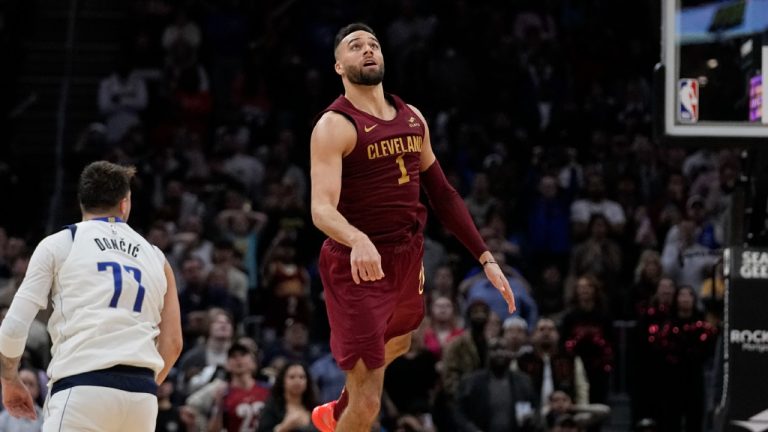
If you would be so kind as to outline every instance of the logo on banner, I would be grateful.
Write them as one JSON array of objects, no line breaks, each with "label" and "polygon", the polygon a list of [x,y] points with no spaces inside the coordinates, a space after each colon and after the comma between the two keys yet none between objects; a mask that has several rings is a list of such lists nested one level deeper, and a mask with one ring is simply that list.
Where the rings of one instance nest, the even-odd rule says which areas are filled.
[{"label": "logo on banner", "polygon": [[740,330],[734,329],[730,331],[730,343],[736,345],[740,345],[743,351],[765,353],[763,352],[768,352],[768,330]]},{"label": "logo on banner", "polygon": [[699,84],[697,80],[686,78],[679,81],[679,121],[683,123],[696,123],[699,118]]},{"label": "logo on banner", "polygon": [[768,430],[768,409],[767,409],[751,417],[747,421],[735,420],[731,421],[731,423],[749,430],[752,432],[763,432]]},{"label": "logo on banner", "polygon": [[748,279],[768,279],[768,252],[744,251],[742,254],[742,260],[739,271],[741,278]]}]

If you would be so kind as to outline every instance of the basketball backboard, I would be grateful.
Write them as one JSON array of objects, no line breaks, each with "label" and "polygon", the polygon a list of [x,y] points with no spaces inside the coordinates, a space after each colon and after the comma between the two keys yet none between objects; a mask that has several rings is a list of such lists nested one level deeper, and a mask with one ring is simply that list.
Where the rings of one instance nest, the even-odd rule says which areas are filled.
[{"label": "basketball backboard", "polygon": [[663,98],[663,131],[667,138],[681,138],[714,139],[723,144],[733,140],[768,144],[768,100],[762,95],[768,82],[768,0],[662,0],[662,62]]}]

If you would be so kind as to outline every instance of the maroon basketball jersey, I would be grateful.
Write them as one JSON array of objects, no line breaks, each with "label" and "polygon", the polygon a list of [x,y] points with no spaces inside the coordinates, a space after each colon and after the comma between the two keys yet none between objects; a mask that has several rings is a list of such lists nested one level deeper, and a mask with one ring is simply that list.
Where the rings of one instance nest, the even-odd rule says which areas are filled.
[{"label": "maroon basketball jersey", "polygon": [[419,200],[420,157],[425,130],[422,120],[398,96],[387,94],[387,99],[398,110],[393,120],[383,120],[355,108],[345,96],[338,97],[325,111],[333,111],[343,114],[355,125],[357,132],[357,142],[352,152],[343,158],[341,191],[338,210],[351,224],[366,234],[377,245],[392,245],[407,242],[416,233],[422,230],[426,221],[426,210]]},{"label": "maroon basketball jersey", "polygon": [[249,389],[243,389],[230,386],[228,391],[223,400],[224,418],[224,425],[227,431],[246,432],[256,432],[259,428],[259,423],[261,412],[270,393],[269,389],[257,383]]}]

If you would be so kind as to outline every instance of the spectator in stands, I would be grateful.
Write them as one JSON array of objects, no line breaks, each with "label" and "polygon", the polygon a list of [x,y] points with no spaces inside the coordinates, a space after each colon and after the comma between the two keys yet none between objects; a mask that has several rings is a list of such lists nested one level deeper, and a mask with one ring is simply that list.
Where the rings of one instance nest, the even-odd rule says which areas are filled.
[{"label": "spectator in stands", "polygon": [[468,432],[480,430],[487,431],[535,431],[538,419],[538,401],[531,380],[526,374],[510,370],[512,354],[505,346],[502,340],[497,338],[488,342],[488,363],[487,367],[464,376],[459,386],[457,397],[458,410],[456,414],[458,427],[457,431]]},{"label": "spectator in stands", "polygon": [[528,325],[523,318],[514,316],[506,319],[503,323],[502,340],[512,356],[510,366],[512,370],[518,370],[517,359],[523,354],[531,352],[532,348],[529,342],[529,330]]},{"label": "spectator in stands", "polygon": [[636,338],[636,343],[629,345],[637,350],[631,358],[634,364],[634,373],[629,376],[632,393],[633,417],[637,420],[654,416],[658,387],[655,386],[659,357],[657,350],[660,329],[672,318],[673,308],[677,287],[672,279],[664,277],[659,281],[655,293],[638,319]]},{"label": "spectator in stands", "polygon": [[436,393],[439,380],[439,375],[436,367],[438,359],[423,344],[424,323],[414,332],[413,340],[409,349],[404,355],[394,360],[387,368],[387,372],[384,378],[384,391],[391,405],[387,404],[390,418],[396,418],[406,415],[412,416],[427,424],[433,423],[431,418],[432,402]]},{"label": "spectator in stands", "polygon": [[146,109],[148,102],[147,88],[144,80],[134,73],[128,59],[123,56],[112,74],[100,81],[98,93],[98,105],[100,113],[105,119],[107,131],[107,141],[113,145],[119,143],[130,129],[141,122],[141,113]]},{"label": "spectator in stands", "polygon": [[658,285],[662,277],[662,270],[660,254],[654,250],[645,250],[641,254],[634,272],[634,281],[630,299],[632,306],[632,311],[635,317],[639,316],[648,306],[648,304],[655,293]]},{"label": "spectator in stands", "polygon": [[490,308],[486,302],[478,298],[470,303],[467,310],[467,331],[453,340],[446,346],[443,356],[443,383],[444,389],[450,400],[457,394],[459,383],[464,375],[481,368],[485,365],[487,357],[487,351],[486,328],[491,312]]},{"label": "spectator in stands", "polygon": [[208,313],[209,324],[207,337],[204,344],[197,345],[185,353],[178,362],[178,368],[180,372],[179,381],[179,391],[188,394],[198,389],[212,378],[217,368],[224,367],[227,361],[227,351],[233,342],[234,330],[232,318],[225,310],[217,308],[211,308]]},{"label": "spectator in stands", "polygon": [[181,417],[179,407],[175,404],[173,399],[176,379],[175,370],[172,369],[165,381],[158,386],[157,394],[158,400],[158,413],[156,421],[156,432],[179,432],[184,424]]},{"label": "spectator in stands", "polygon": [[296,235],[294,231],[281,229],[277,234],[263,257],[263,274],[262,278],[263,292],[260,297],[264,304],[265,325],[274,328],[278,328],[289,319],[307,323],[311,321],[310,298],[310,279],[309,274],[305,267],[298,262],[297,255],[298,245],[296,241]]},{"label": "spectator in stands", "polygon": [[318,357],[316,350],[309,345],[309,332],[306,324],[301,321],[288,318],[284,325],[284,329],[280,329],[283,335],[265,348],[263,360],[264,366],[276,370],[280,370],[284,364],[292,362],[301,362],[304,364],[312,364]]},{"label": "spectator in stands", "polygon": [[219,127],[216,132],[216,148],[226,156],[223,165],[224,172],[237,181],[245,190],[247,198],[254,199],[260,198],[262,193],[262,186],[265,178],[266,170],[265,164],[250,152],[251,145],[250,131],[242,125],[227,127]]},{"label": "spectator in stands", "polygon": [[588,237],[581,243],[575,246],[572,251],[570,270],[570,277],[576,277],[588,273],[596,276],[607,285],[608,293],[611,300],[611,306],[620,306],[621,292],[619,283],[619,276],[622,269],[622,252],[619,244],[610,238],[610,225],[608,219],[603,215],[598,213],[591,216],[588,227]]},{"label": "spectator in stands", "polygon": [[218,271],[212,275],[205,271],[202,260],[196,256],[191,256],[182,262],[182,281],[179,295],[182,318],[182,322],[187,322],[192,312],[199,311],[205,311],[213,307],[223,308],[233,314],[235,318],[240,318],[242,308],[227,291],[227,276]]},{"label": "spectator in stands", "polygon": [[534,299],[539,309],[540,315],[545,316],[553,316],[563,312],[565,305],[565,290],[562,272],[559,266],[553,263],[545,263],[537,282],[534,286],[533,293]]},{"label": "spectator in stands", "polygon": [[204,430],[218,431],[222,430],[233,431],[254,432],[258,430],[261,414],[271,390],[267,385],[256,380],[255,376],[258,369],[257,354],[245,345],[235,342],[228,348],[226,367],[227,375],[225,379],[216,379],[187,398],[186,409],[194,414],[199,429],[201,425]]},{"label": "spectator in stands", "polygon": [[434,296],[444,296],[453,299],[457,293],[457,288],[455,281],[454,272],[450,265],[441,265],[435,270],[434,275],[431,279],[427,279],[426,283],[429,291]]},{"label": "spectator in stands", "polygon": [[528,207],[527,234],[528,248],[533,255],[532,260],[535,264],[534,271],[543,268],[545,262],[566,263],[570,250],[570,209],[567,200],[559,194],[556,177],[549,175],[543,175],[539,181],[537,194]]},{"label": "spectator in stands", "polygon": [[664,274],[671,277],[680,285],[688,285],[700,290],[707,274],[718,258],[717,254],[713,253],[706,247],[696,241],[696,223],[691,220],[684,220],[677,225],[679,234],[675,240],[665,244],[661,258]]},{"label": "spectator in stands", "polygon": [[339,398],[346,381],[346,374],[341,370],[330,352],[328,352],[320,357],[311,364],[310,368],[310,372],[318,391],[318,402],[322,404]]},{"label": "spectator in stands", "polygon": [[488,176],[484,173],[477,173],[473,179],[471,192],[463,199],[473,219],[476,226],[481,227],[486,224],[487,218],[492,211],[499,208],[499,200],[490,194],[490,186]]},{"label": "spectator in stands", "polygon": [[588,225],[594,214],[599,214],[603,216],[608,223],[609,233],[618,235],[622,233],[626,222],[624,211],[619,204],[605,197],[605,188],[604,181],[601,175],[593,172],[586,177],[586,197],[573,202],[571,206],[571,218],[573,234],[579,239],[588,233]]},{"label": "spectator in stands", "polygon": [[606,297],[603,292],[601,282],[592,275],[587,274],[577,279],[576,286],[566,311],[562,319],[561,334],[565,342],[565,351],[578,357],[583,361],[589,384],[589,401],[593,403],[606,403],[608,399],[610,373],[613,369],[615,352],[612,334],[612,324]]},{"label": "spectator in stands", "polygon": [[[220,211],[216,217],[216,224],[222,236],[232,244],[232,250],[226,252],[227,256],[232,255],[229,259],[234,267],[245,270],[247,277],[248,290],[256,290],[259,282],[258,249],[259,241],[262,236],[262,230],[267,222],[268,217],[265,213],[249,210],[249,205],[243,201],[240,208],[228,208]],[[235,256],[239,257],[239,262],[235,262]]]},{"label": "spectator in stands", "polygon": [[699,307],[696,292],[691,286],[679,286],[675,296],[674,315],[660,326],[652,346],[653,354],[651,366],[656,366],[651,378],[656,390],[653,400],[655,404],[654,415],[660,431],[683,431],[690,432],[702,430],[704,399],[704,363],[713,355],[716,338],[716,329],[705,321],[703,312]]},{"label": "spectator in stands", "polygon": [[186,10],[182,8],[177,11],[174,21],[165,28],[162,35],[162,46],[166,51],[168,56],[167,61],[174,64],[180,60],[177,56],[181,50],[185,51],[190,50],[196,53],[201,43],[201,32],[199,27],[195,22],[190,19]]},{"label": "spectator in stands", "polygon": [[219,269],[225,274],[227,282],[228,292],[239,302],[243,305],[248,305],[248,280],[246,275],[239,267],[241,260],[235,253],[233,242],[227,239],[215,241],[212,257],[212,262],[214,265],[214,270]]},{"label": "spectator in stands", "polygon": [[533,381],[533,385],[542,408],[547,407],[551,393],[556,389],[565,390],[579,404],[585,404],[589,402],[589,385],[582,359],[560,350],[560,336],[554,321],[548,318],[540,318],[531,337],[533,351],[522,355],[518,360],[519,370],[529,375]]},{"label": "spectator in stands", "polygon": [[424,339],[423,343],[426,349],[432,353],[436,359],[441,360],[444,348],[454,339],[462,334],[465,330],[460,325],[456,309],[451,297],[436,293],[431,296],[429,304],[429,318],[426,322],[426,327],[423,334]]},{"label": "spectator in stands", "polygon": [[656,231],[656,237],[659,239],[665,239],[670,228],[677,225],[683,218],[685,214],[687,191],[685,177],[679,172],[672,171],[667,174],[666,183],[666,188],[660,196],[652,200],[649,211],[652,223]]},{"label": "spectator in stands", "polygon": [[592,403],[585,405],[580,405],[574,404],[572,399],[567,392],[560,390],[555,390],[550,396],[548,410],[544,414],[545,424],[546,428],[552,428],[560,417],[566,415],[570,415],[576,424],[583,429],[595,429],[600,430],[600,425],[607,419],[610,414],[610,408],[608,405]]},{"label": "spectator in stands", "polygon": [[11,271],[10,278],[4,280],[0,280],[0,306],[9,306],[19,287],[26,273],[30,257],[26,254],[21,254],[16,256],[11,263]]},{"label": "spectator in stands", "polygon": [[259,426],[259,432],[302,432],[315,430],[310,421],[310,412],[316,404],[315,396],[311,378],[306,367],[301,363],[288,361],[278,374],[270,396],[263,410]]}]

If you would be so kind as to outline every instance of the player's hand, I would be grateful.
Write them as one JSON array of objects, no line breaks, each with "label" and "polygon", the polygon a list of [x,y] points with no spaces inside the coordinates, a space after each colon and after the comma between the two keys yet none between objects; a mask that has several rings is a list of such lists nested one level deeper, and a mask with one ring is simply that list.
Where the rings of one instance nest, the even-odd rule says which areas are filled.
[{"label": "player's hand", "polygon": [[361,235],[351,246],[350,260],[352,277],[355,283],[358,284],[362,281],[373,281],[382,279],[385,276],[381,264],[381,257],[375,246],[367,236]]},{"label": "player's hand", "polygon": [[513,292],[506,276],[497,263],[493,262],[494,263],[489,263],[484,266],[484,270],[487,278],[501,294],[507,303],[509,313],[513,313],[516,309],[516,306]]},{"label": "player's hand", "polygon": [[11,416],[18,418],[23,418],[31,420],[37,420],[37,415],[34,403],[30,394],[26,387],[22,382],[20,378],[14,379],[2,379],[2,401],[5,408]]}]

